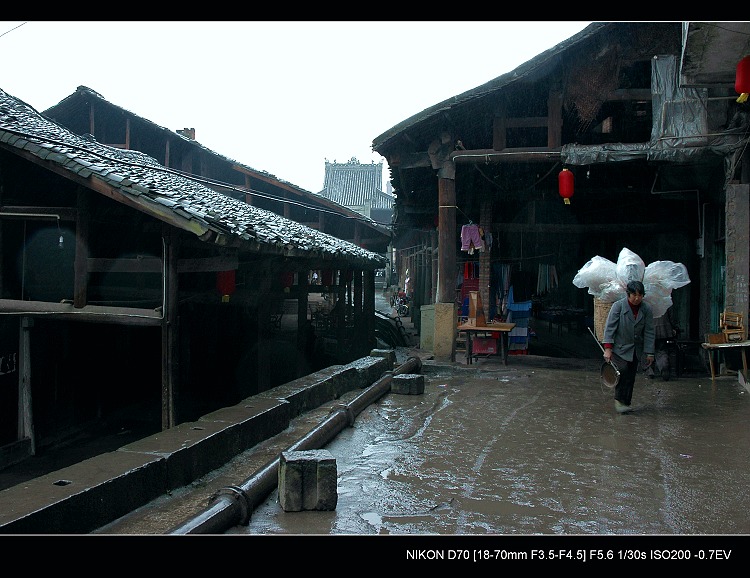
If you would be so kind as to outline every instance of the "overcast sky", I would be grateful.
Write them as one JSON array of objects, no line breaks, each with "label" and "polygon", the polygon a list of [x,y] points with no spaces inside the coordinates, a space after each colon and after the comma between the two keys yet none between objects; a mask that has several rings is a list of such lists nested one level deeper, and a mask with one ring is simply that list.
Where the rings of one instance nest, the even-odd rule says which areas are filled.
[{"label": "overcast sky", "polygon": [[197,141],[216,152],[315,193],[323,189],[325,162],[347,162],[353,157],[364,163],[383,163],[384,181],[390,177],[386,160],[371,149],[373,140],[412,115],[508,72],[585,28],[590,22],[457,22],[299,21],[223,22],[219,21],[141,22],[0,21],[0,89],[42,112],[65,98],[82,85],[92,88],[110,102],[168,129],[195,128]]}]

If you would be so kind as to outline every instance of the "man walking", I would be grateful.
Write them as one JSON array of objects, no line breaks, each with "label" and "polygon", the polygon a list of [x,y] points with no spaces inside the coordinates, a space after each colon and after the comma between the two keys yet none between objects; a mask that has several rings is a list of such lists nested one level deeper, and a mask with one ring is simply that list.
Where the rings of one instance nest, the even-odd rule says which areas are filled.
[{"label": "man walking", "polygon": [[604,331],[604,359],[609,362],[613,360],[621,372],[614,394],[616,412],[621,413],[631,412],[631,400],[640,360],[645,359],[644,368],[650,367],[654,361],[655,336],[652,310],[649,304],[642,302],[646,292],[643,283],[639,281],[629,281],[626,288],[626,297],[614,302],[608,315]]}]

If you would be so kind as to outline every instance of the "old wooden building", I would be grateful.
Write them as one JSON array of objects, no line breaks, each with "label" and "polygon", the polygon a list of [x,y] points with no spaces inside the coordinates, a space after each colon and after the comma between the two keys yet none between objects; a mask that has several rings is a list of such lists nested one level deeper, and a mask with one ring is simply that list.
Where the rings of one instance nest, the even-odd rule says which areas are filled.
[{"label": "old wooden building", "polygon": [[169,129],[111,102],[98,92],[86,86],[78,86],[74,92],[55,105],[45,110],[43,114],[78,135],[91,135],[97,142],[121,149],[142,151],[164,165],[177,171],[199,177],[213,189],[257,207],[268,210],[317,230],[351,242],[375,253],[385,253],[390,243],[390,220],[383,224],[338,202],[334,199],[308,191],[265,171],[228,157],[201,144],[199,140],[200,130],[195,128]]},{"label": "old wooden building", "polygon": [[[435,304],[434,345],[436,358],[455,358],[456,318],[465,284],[470,281],[481,296],[486,316],[492,318],[513,286],[516,301],[532,301],[535,316],[550,311],[590,317],[593,313],[593,296],[571,283],[580,268],[596,255],[616,262],[623,247],[637,254],[646,262],[669,261],[686,265],[691,283],[671,294],[686,338],[701,341],[705,333],[716,331],[721,313],[726,307],[747,314],[748,242],[748,105],[738,101],[733,72],[739,59],[749,52],[747,23],[612,22],[591,24],[581,32],[504,75],[413,115],[374,139],[372,147],[389,161],[396,200],[394,240],[400,273],[409,270],[414,289],[414,311],[424,304]],[[481,237],[481,249],[468,251],[462,243],[463,227],[473,227]],[[732,67],[731,80],[699,65],[712,57],[724,69]],[[558,177],[564,169],[572,173],[574,186],[562,196]],[[706,39],[719,37],[725,42],[707,46]]]},{"label": "old wooden building", "polygon": [[[374,347],[374,271],[383,267],[385,258],[356,244],[315,229],[215,189],[212,181],[170,168],[144,152],[103,144],[91,135],[79,136],[10,95],[0,90],[0,411],[0,445],[3,459],[15,460],[129,413],[158,432],[308,372],[314,363],[307,326],[308,273],[314,269],[329,271],[342,306],[338,321],[342,355],[353,361]],[[278,305],[291,297],[298,303],[300,326],[291,343],[277,331]]]}]

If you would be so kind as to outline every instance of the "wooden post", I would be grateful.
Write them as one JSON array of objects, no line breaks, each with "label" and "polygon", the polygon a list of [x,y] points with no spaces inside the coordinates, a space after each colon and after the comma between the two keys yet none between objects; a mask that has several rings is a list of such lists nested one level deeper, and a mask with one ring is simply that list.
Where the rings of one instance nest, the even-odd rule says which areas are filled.
[{"label": "wooden post", "polygon": [[177,259],[178,252],[177,239],[170,227],[164,224],[162,239],[164,244],[163,257],[163,270],[164,284],[162,330],[162,429],[166,430],[177,425],[177,384],[179,352],[178,313],[177,300],[178,288]]},{"label": "wooden post", "polygon": [[[479,292],[482,299],[482,308],[484,317],[489,319],[490,291],[489,287],[491,275],[491,247],[485,247],[485,250],[480,252],[479,259]],[[490,196],[484,195],[480,202],[480,225],[485,233],[485,240],[487,237],[486,233],[491,230],[492,222],[492,200]]]},{"label": "wooden post", "polygon": [[439,203],[438,257],[438,295],[437,302],[444,303],[455,303],[456,263],[456,205],[455,180],[441,177],[438,181]]},{"label": "wooden post", "polygon": [[297,359],[297,376],[302,377],[307,370],[306,349],[308,333],[306,327],[308,323],[307,311],[308,309],[309,284],[309,270],[300,270],[297,275],[298,281],[297,280],[298,290],[297,295],[298,299],[297,310],[297,348],[298,352]]},{"label": "wooden post", "polygon": [[77,193],[76,243],[75,247],[74,270],[74,308],[83,308],[87,303],[89,242],[89,219],[90,221],[88,194],[93,194],[80,186]]},{"label": "wooden post", "polygon": [[437,230],[430,231],[430,261],[431,281],[429,290],[430,292],[428,304],[434,304],[437,298],[436,293],[438,285],[438,234]]},{"label": "wooden post", "polygon": [[33,319],[29,317],[22,317],[20,321],[19,352],[19,382],[18,407],[19,411],[18,420],[18,439],[29,438],[31,443],[31,456],[36,454],[35,434],[33,420],[31,387],[30,330],[33,326]]},{"label": "wooden post", "polygon": [[351,272],[352,276],[353,294],[354,339],[357,356],[365,356],[369,351],[368,344],[369,346],[368,336],[365,325],[363,293],[363,285],[362,270],[356,269]]},{"label": "wooden post", "polygon": [[376,345],[375,328],[375,270],[367,270],[363,272],[364,276],[363,281],[363,314],[365,323],[364,332],[366,334],[368,349],[367,353],[369,356],[369,350]]},{"label": "wooden post", "polygon": [[455,289],[456,281],[456,205],[455,182],[453,178],[446,178],[440,177],[438,181],[439,203],[438,260],[438,284],[437,299],[435,303],[434,348],[435,359],[455,361],[456,323]]}]

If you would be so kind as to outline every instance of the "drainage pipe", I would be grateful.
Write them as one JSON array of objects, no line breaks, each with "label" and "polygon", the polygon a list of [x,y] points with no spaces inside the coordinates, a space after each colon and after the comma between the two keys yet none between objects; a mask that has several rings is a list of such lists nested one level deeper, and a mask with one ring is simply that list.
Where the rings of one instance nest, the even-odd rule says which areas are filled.
[{"label": "drainage pipe", "polygon": [[[249,524],[251,511],[262,503],[278,484],[278,476],[279,458],[275,458],[238,486],[228,486],[217,491],[206,510],[195,517],[170,531],[171,535],[192,534],[213,534],[222,533],[233,526]],[[348,404],[338,404],[333,406],[327,418],[299,440],[290,446],[287,451],[297,451],[323,448],[342,430],[353,425],[356,416],[368,406],[390,391],[393,375],[417,373],[421,370],[421,360],[417,357],[411,357],[392,372],[387,372]]]}]

